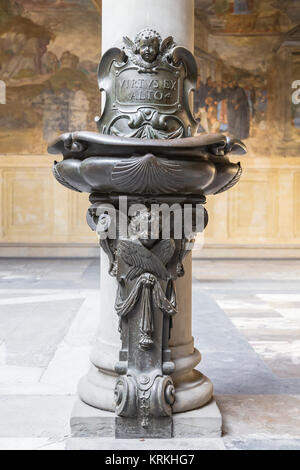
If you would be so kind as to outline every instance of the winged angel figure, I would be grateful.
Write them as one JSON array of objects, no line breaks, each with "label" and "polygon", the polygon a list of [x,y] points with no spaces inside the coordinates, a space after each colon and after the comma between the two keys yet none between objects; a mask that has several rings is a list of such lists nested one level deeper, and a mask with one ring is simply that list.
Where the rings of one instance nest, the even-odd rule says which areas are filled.
[{"label": "winged angel figure", "polygon": [[[123,277],[125,282],[132,281],[136,281],[128,297],[124,300],[122,299],[120,287],[119,288],[115,307],[120,319],[120,330],[122,327],[122,319],[130,313],[138,302],[141,302],[141,314],[140,327],[141,335],[139,343],[139,347],[144,350],[150,349],[153,344],[154,321],[153,320],[153,306],[156,306],[165,316],[173,316],[176,312],[176,299],[173,282],[170,273],[166,267],[173,257],[176,248],[174,240],[161,240],[150,249],[146,248],[139,240],[134,241],[130,240],[119,240],[116,256],[117,262],[117,270],[116,275],[118,280]],[[129,268],[124,278],[119,270],[121,260]],[[165,292],[160,283],[159,280],[167,281],[167,291]]]},{"label": "winged angel figure", "polygon": [[117,253],[117,257],[121,258],[129,267],[126,277],[129,280],[133,280],[145,273],[150,273],[159,279],[167,281],[170,277],[170,274],[166,267],[166,266],[173,256],[175,249],[175,244],[174,240],[163,240],[159,242],[150,250],[145,247],[139,242],[135,242],[127,240],[121,240],[118,245]]},{"label": "winged angel figure", "polygon": [[171,51],[176,45],[172,36],[168,37],[162,41],[162,39],[159,33],[150,29],[145,29],[136,36],[134,43],[130,38],[124,36],[123,40],[125,45],[124,48],[125,52],[131,61],[139,67],[139,72],[144,73],[151,72],[162,62],[168,62],[170,59]]},{"label": "winged angel figure", "polygon": [[[110,275],[117,277],[118,287],[115,309],[119,317],[119,328],[121,332],[123,319],[131,313],[137,304],[141,302],[141,318],[140,325],[141,337],[139,343],[141,349],[150,349],[153,344],[154,323],[153,318],[153,307],[156,306],[166,317],[171,317],[177,313],[176,296],[174,282],[176,278],[184,275],[183,260],[188,251],[188,239],[181,240],[165,239],[159,240],[153,245],[146,240],[134,239],[121,239],[117,230],[117,236],[113,239],[108,238],[101,239],[101,245],[110,260]],[[100,218],[105,231],[107,227],[106,220],[107,216],[103,215],[104,219]],[[93,226],[93,212],[90,208],[91,226]],[[126,285],[130,284],[129,295]]]}]

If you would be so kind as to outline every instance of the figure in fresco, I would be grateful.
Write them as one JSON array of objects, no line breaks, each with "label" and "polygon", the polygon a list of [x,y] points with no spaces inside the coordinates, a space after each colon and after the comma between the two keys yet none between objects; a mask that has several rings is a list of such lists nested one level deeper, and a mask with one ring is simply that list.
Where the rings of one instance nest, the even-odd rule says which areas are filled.
[{"label": "figure in fresco", "polygon": [[228,131],[228,126],[227,107],[227,99],[223,99],[219,104],[218,117],[219,122],[220,120],[220,132],[225,133]]},{"label": "figure in fresco", "polygon": [[0,104],[6,104],[6,85],[4,81],[0,80]]},{"label": "figure in fresco", "polygon": [[198,120],[200,125],[198,131],[200,133],[209,133],[210,129],[209,130],[208,111],[208,106],[207,99],[213,88],[213,82],[211,78],[212,77],[208,77],[205,84],[201,80],[201,76],[199,75],[198,79],[196,93],[195,91],[194,110],[196,119]]},{"label": "figure in fresco", "polygon": [[54,90],[50,83],[48,89],[43,91],[38,98],[33,101],[33,107],[38,111],[42,118],[43,124],[43,137],[46,142],[49,143],[54,140],[57,136],[63,132],[73,131],[75,129],[82,130],[86,128],[89,105],[88,101],[85,96],[84,92],[80,91],[78,86],[77,91],[69,90],[65,83],[60,90]]},{"label": "figure in fresco", "polygon": [[70,109],[72,101],[74,94],[72,90],[68,89],[67,83],[64,83],[58,94],[58,98],[61,104],[60,103],[61,115],[58,123],[58,127],[60,131],[61,132],[66,132],[70,131]]},{"label": "figure in fresco", "polygon": [[213,96],[208,96],[207,101],[208,110],[207,111],[207,115],[209,126],[209,132],[214,134],[219,132],[220,128],[220,124],[218,120],[217,110],[216,103],[212,97]]},{"label": "figure in fresco", "polygon": [[199,75],[198,78],[197,83],[197,87],[194,96],[194,109],[196,114],[198,113],[200,109],[205,107],[205,101],[207,97],[208,92],[207,89],[207,85],[203,83],[201,79],[201,75]]},{"label": "figure in fresco", "polygon": [[82,131],[86,130],[88,122],[89,102],[85,94],[78,85],[77,90],[75,90],[71,99],[69,111],[69,129],[71,132],[75,130]]},{"label": "figure in fresco", "polygon": [[218,82],[214,81],[209,77],[205,85],[199,77],[197,90],[195,96],[195,114],[200,124],[198,131],[200,133],[212,133],[223,132],[240,139],[245,139],[249,137],[250,131],[250,117],[254,116],[255,91],[249,87],[244,89],[238,85],[237,81],[232,81],[228,84],[226,81]]},{"label": "figure in fresco", "polygon": [[253,87],[246,85],[244,88],[245,91],[248,99],[249,106],[250,118],[253,119],[255,115],[256,94],[254,87]]},{"label": "figure in fresco", "polygon": [[227,106],[227,100],[228,88],[228,84],[226,81],[222,81],[221,87],[220,100],[218,103],[218,119],[220,123],[220,132],[224,133],[228,131],[228,127]]},{"label": "figure in fresco", "polygon": [[51,86],[49,83],[48,88],[41,93],[32,103],[33,108],[41,115],[43,126],[43,137],[46,142],[49,143],[55,139],[60,132],[61,108],[61,102],[59,96]]},{"label": "figure in fresco", "polygon": [[234,0],[234,14],[248,14],[249,12],[248,1],[246,0]]},{"label": "figure in fresco", "polygon": [[292,107],[293,106],[292,112],[294,128],[295,127],[296,129],[300,129],[300,105],[294,105],[293,103]]},{"label": "figure in fresco", "polygon": [[228,130],[229,134],[239,139],[246,139],[249,137],[250,129],[250,112],[248,99],[245,90],[239,86],[237,82],[234,81],[229,84],[228,97]]},{"label": "figure in fresco", "polygon": [[257,98],[255,106],[255,123],[258,124],[259,129],[264,130],[265,130],[266,126],[267,111],[268,99],[267,90],[264,88],[259,88],[257,91]]},{"label": "figure in fresco", "polygon": [[258,93],[257,106],[257,118],[258,122],[259,122],[265,119],[265,115],[267,110],[267,93],[266,89],[259,89]]},{"label": "figure in fresco", "polygon": [[230,1],[228,0],[215,0],[215,11],[217,15],[222,15],[228,13],[230,10]]}]

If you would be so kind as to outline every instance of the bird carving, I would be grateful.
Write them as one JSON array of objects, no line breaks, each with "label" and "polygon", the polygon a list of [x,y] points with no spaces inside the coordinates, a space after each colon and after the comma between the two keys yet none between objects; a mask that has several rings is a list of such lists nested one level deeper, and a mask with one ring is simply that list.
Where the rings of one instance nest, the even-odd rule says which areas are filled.
[{"label": "bird carving", "polygon": [[121,240],[118,245],[117,252],[117,256],[125,262],[130,268],[127,274],[126,278],[132,280],[145,273],[150,273],[162,280],[167,280],[170,278],[170,274],[167,269],[166,266],[173,256],[175,249],[175,242],[172,240],[164,240],[160,241],[150,250],[143,246],[140,241]]}]

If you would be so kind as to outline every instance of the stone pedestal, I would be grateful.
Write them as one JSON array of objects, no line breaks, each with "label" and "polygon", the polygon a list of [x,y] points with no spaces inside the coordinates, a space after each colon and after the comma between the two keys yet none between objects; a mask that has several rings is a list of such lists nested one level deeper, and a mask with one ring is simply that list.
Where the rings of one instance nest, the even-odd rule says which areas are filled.
[{"label": "stone pedestal", "polygon": [[[182,439],[197,438],[216,438],[221,437],[222,418],[218,406],[213,398],[206,406],[190,411],[173,415],[173,437]],[[99,438],[115,438],[115,415],[114,413],[94,408],[85,404],[79,399],[75,404],[73,409],[70,423],[71,427],[72,438],[90,439]],[[156,438],[168,438],[168,435],[162,434]],[[126,438],[131,438],[129,431]]]}]

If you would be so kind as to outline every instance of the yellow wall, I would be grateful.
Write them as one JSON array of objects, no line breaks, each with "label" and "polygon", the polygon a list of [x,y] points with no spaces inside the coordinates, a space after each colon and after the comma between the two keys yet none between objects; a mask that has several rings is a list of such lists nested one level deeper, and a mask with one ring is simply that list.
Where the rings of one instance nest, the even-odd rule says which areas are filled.
[{"label": "yellow wall", "polygon": [[0,156],[0,198],[1,208],[0,231],[0,243],[93,243],[97,242],[96,236],[91,231],[85,221],[86,211],[89,205],[88,195],[69,191],[56,182],[52,174],[51,169],[53,162],[53,156]]},{"label": "yellow wall", "polygon": [[[234,247],[247,248],[300,248],[300,158],[253,158],[247,157],[241,159],[244,173],[239,184],[228,192],[208,198],[207,207],[210,219],[205,235],[205,245],[209,248],[230,248]],[[70,191],[57,183],[52,175],[51,169],[53,157],[43,155],[39,156],[0,156],[0,201],[1,207],[0,230],[0,244],[87,244],[96,245],[97,236],[89,230],[85,220],[86,212],[89,206],[88,195]]]},{"label": "yellow wall", "polygon": [[[290,254],[300,247],[300,158],[253,158],[247,157],[241,159],[243,174],[240,183],[228,192],[209,198],[206,207],[209,213],[210,219],[205,235],[205,244],[210,247],[235,247],[253,249],[267,248],[279,250],[284,249],[292,250]],[[260,254],[264,256],[263,249]],[[230,254],[230,250],[224,253]],[[286,256],[287,252],[281,255]]]}]

